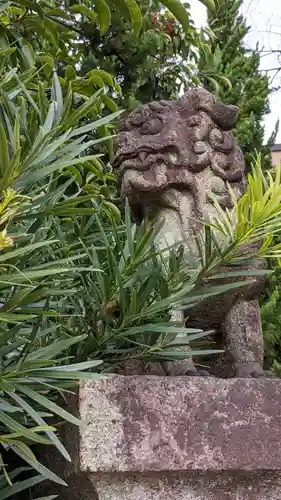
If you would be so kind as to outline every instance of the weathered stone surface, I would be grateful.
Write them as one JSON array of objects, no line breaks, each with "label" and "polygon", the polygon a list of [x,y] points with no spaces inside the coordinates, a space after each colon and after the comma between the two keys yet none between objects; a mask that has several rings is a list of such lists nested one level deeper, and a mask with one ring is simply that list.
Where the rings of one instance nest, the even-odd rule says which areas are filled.
[{"label": "weathered stone surface", "polygon": [[221,472],[215,475],[211,473],[203,474],[196,473],[190,474],[185,474],[179,473],[172,475],[168,473],[164,474],[151,475],[109,476],[102,476],[99,481],[95,478],[99,495],[99,500],[281,500],[281,479],[280,475],[268,473],[251,474],[249,473],[227,473]]},{"label": "weathered stone surface", "polygon": [[[161,222],[162,226],[156,240],[158,247],[163,250],[169,246],[183,243],[186,259],[192,268],[198,266],[199,255],[198,244],[204,244],[203,220],[213,220],[218,214],[214,199],[223,210],[233,208],[233,199],[229,194],[228,183],[237,199],[243,194],[245,186],[245,167],[242,152],[232,133],[232,129],[237,119],[238,111],[236,107],[224,104],[203,88],[192,88],[180,100],[153,102],[142,106],[126,117],[121,125],[116,144],[116,153],[114,165],[119,173],[123,192],[128,198],[134,212],[139,219],[147,218]],[[217,330],[221,334],[215,336],[215,341],[220,340],[220,347],[227,353],[223,360],[221,355],[212,373],[218,376],[258,376],[263,374],[263,346],[258,303],[256,299],[264,279],[260,276],[253,281],[254,286],[228,294],[201,303],[196,311],[188,311],[188,325]],[[170,375],[178,375],[197,371],[190,356],[188,360],[164,365],[165,372]],[[216,236],[222,245],[227,238],[218,231]],[[180,323],[184,323],[185,314],[181,311]]]},{"label": "weathered stone surface", "polygon": [[281,471],[281,455],[278,444],[281,440],[281,381],[277,379],[223,379],[192,377],[156,377],[152,376],[118,377],[93,383],[87,383],[80,391],[80,413],[85,425],[81,428],[80,443],[80,470],[89,473],[138,472],[173,471],[177,472],[196,471]]},{"label": "weathered stone surface", "polygon": [[68,488],[44,483],[37,496],[59,494],[60,500],[153,500],[281,500],[281,454],[279,448],[281,436],[281,381],[277,379],[222,379],[193,377],[118,376],[94,383],[88,383],[80,388],[79,409],[83,423],[79,437],[77,427],[65,426],[62,430],[61,436],[72,457],[72,464],[68,464],[52,450],[47,457],[40,457],[41,461],[66,480]]}]

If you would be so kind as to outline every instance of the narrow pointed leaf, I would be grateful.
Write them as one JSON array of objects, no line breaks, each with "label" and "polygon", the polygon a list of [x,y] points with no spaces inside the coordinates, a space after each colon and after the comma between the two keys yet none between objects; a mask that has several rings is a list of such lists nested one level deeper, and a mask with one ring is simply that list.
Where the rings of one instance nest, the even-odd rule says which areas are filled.
[{"label": "narrow pointed leaf", "polygon": [[36,470],[43,476],[51,481],[61,485],[63,486],[67,486],[66,482],[60,478],[41,463],[30,458],[29,454],[28,454],[21,449],[17,448],[13,448],[13,451]]},{"label": "narrow pointed leaf", "polygon": [[17,389],[24,394],[34,401],[35,401],[55,414],[58,415],[65,420],[75,425],[81,426],[81,421],[77,418],[62,408],[58,406],[58,405],[41,394],[40,394],[25,386],[21,385],[16,385]]},{"label": "narrow pointed leaf", "polygon": [[[10,395],[19,405],[38,425],[43,426],[47,426],[47,424],[34,408],[18,395],[20,394],[12,393]],[[54,432],[50,431],[46,431],[46,434],[50,439],[55,446],[60,452],[64,457],[64,458],[70,462],[71,460],[69,453],[67,451]]]}]

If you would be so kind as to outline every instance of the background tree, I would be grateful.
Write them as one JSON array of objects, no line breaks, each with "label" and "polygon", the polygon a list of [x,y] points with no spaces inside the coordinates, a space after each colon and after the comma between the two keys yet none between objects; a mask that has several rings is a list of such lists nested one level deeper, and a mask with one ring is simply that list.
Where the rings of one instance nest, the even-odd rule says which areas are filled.
[{"label": "background tree", "polygon": [[[114,1],[111,8],[112,22],[106,31],[101,30],[88,21],[83,24],[82,32],[84,51],[82,59],[82,74],[93,74],[92,68],[101,68],[114,76],[121,87],[123,95],[119,101],[121,105],[129,109],[135,107],[139,102],[145,103],[155,99],[172,99],[178,97],[180,92],[191,85],[200,83],[197,68],[199,52],[208,52],[208,56],[212,63],[212,68],[208,68],[211,76],[216,80],[218,76],[211,52],[211,46],[208,42],[212,34],[207,30],[197,30],[189,13],[189,5],[183,3],[181,7],[186,9],[185,24],[180,23],[174,15],[177,11],[171,12],[163,7],[157,0],[150,1],[137,1],[143,20],[139,33],[132,31],[129,27],[130,20],[128,11],[122,18]],[[167,7],[174,2],[165,2]],[[210,8],[214,8],[214,4],[209,4]]]},{"label": "background tree", "polygon": [[[259,69],[260,63],[260,58],[258,50],[252,50],[246,47],[245,38],[250,28],[247,24],[245,18],[239,13],[243,0],[220,0],[216,3],[217,9],[213,11],[208,10],[208,25],[215,35],[210,41],[215,62],[221,74],[225,76],[231,83],[231,87],[222,85],[216,89],[212,80],[203,79],[204,85],[212,91],[217,90],[225,102],[239,106],[240,112],[239,118],[236,126],[235,133],[245,155],[247,166],[251,164],[251,157],[255,151],[263,152],[264,164],[265,169],[271,165],[270,145],[275,138],[273,134],[268,146],[264,146],[264,127],[262,123],[264,114],[269,113],[269,82],[268,77],[262,74]],[[208,54],[202,52],[199,66],[202,71],[207,71],[213,62],[208,59]]]}]

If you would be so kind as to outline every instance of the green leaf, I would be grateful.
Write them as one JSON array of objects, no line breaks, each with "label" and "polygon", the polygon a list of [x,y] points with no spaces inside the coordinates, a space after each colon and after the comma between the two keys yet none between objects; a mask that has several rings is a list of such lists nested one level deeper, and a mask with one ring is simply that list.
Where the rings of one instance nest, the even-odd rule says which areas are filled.
[{"label": "green leaf", "polygon": [[9,170],[10,164],[9,153],[8,142],[5,131],[2,124],[0,124],[0,143],[1,157],[0,168],[1,176],[3,177],[7,169],[8,170]]},{"label": "green leaf", "polygon": [[76,77],[76,72],[73,66],[67,65],[65,72],[65,77],[67,81],[70,81],[75,79]]},{"label": "green leaf", "polygon": [[[69,138],[76,137],[77,135],[81,135],[90,132],[88,131],[96,130],[101,127],[111,122],[121,115],[123,112],[123,110],[120,110],[116,112],[104,117],[97,120],[93,122],[78,128],[74,130],[70,133]],[[105,140],[107,138],[101,138]],[[115,136],[110,136],[113,137]]]},{"label": "green leaf", "polygon": [[[161,2],[175,17],[180,23],[186,33],[190,32],[191,25],[190,20],[190,16],[188,11],[180,0],[161,0]],[[212,0],[209,1],[212,2]]]},{"label": "green leaf", "polygon": [[0,496],[1,500],[6,500],[4,499],[10,498],[25,490],[29,489],[38,484],[39,484],[45,480],[45,477],[40,474],[19,482],[11,485],[13,486],[8,486],[0,490]]},{"label": "green leaf", "polygon": [[[216,12],[216,2],[218,2],[218,7],[219,5],[219,0],[199,0],[203,5],[207,7],[207,9],[213,12]],[[162,3],[164,3],[163,1]]]},{"label": "green leaf", "polygon": [[8,401],[0,400],[0,410],[4,411],[6,413],[13,413],[21,411],[18,407],[12,406]]},{"label": "green leaf", "polygon": [[42,497],[38,497],[35,499],[33,500],[53,500],[59,497],[57,496],[59,495],[50,495],[52,496]]},{"label": "green leaf", "polygon": [[35,63],[35,56],[33,48],[31,44],[26,40],[24,40],[21,44],[21,50],[24,60],[28,69],[34,67]]},{"label": "green leaf", "polygon": [[92,96],[85,101],[81,106],[68,116],[64,116],[64,117],[60,125],[64,130],[68,130],[72,127],[76,125],[81,118],[85,118],[88,114],[91,111],[103,90],[99,88],[99,90],[95,92]]},{"label": "green leaf", "polygon": [[77,343],[82,342],[88,336],[84,334],[85,335],[76,336],[72,338],[56,341],[47,346],[40,349],[37,349],[30,353],[27,360],[44,359],[54,359],[56,356]]},{"label": "green leaf", "polygon": [[8,274],[0,276],[0,284],[6,284],[11,283],[9,284],[18,283],[23,284],[27,282],[29,285],[33,284],[32,281],[48,277],[70,273],[74,273],[86,272],[87,269],[89,272],[89,268],[77,268],[79,267],[71,267],[51,268],[35,270],[27,270],[23,273],[17,273]]},{"label": "green leaf", "polygon": [[2,0],[1,4],[0,5],[0,12],[1,14],[10,7],[10,2],[8,1],[6,2]]},{"label": "green leaf", "polygon": [[36,243],[35,243],[18,248],[14,250],[10,250],[0,254],[0,263],[2,263],[8,260],[9,259],[10,260],[14,258],[17,258],[39,249],[53,244],[57,242],[59,240],[47,240]]},{"label": "green leaf", "polygon": [[7,313],[1,313],[0,311],[0,322],[4,322],[10,324],[19,324],[23,321],[31,319],[36,317],[35,315],[29,314],[24,314],[16,313],[14,314],[9,312]]},{"label": "green leaf", "polygon": [[139,7],[135,0],[125,0],[126,5],[130,13],[132,25],[135,33],[138,36],[142,27],[142,15]]},{"label": "green leaf", "polygon": [[[18,394],[14,393],[10,393],[10,395],[29,416],[40,426],[44,426],[47,427],[47,424],[34,408],[29,404]],[[69,454],[54,432],[46,430],[46,434],[50,439],[50,440],[60,452],[66,460],[71,461],[70,455]],[[49,406],[48,410],[52,411]]]},{"label": "green leaf", "polygon": [[37,402],[37,403],[51,411],[53,413],[61,417],[62,419],[79,426],[81,425],[81,421],[77,418],[68,412],[46,397],[42,395],[28,387],[16,383],[16,389],[27,396],[32,400]]},{"label": "green leaf", "polygon": [[[186,328],[175,326],[170,322],[169,323],[163,322],[164,323],[154,324],[154,323],[137,326],[124,331],[122,333],[123,336],[129,336],[144,333],[151,333],[176,334],[181,334],[185,335],[201,333],[203,331],[199,329]],[[116,333],[118,334],[118,329]]]},{"label": "green leaf", "polygon": [[184,337],[181,336],[171,341],[164,342],[164,348],[171,347],[190,345],[190,342],[203,338],[204,338],[214,333],[213,329],[208,331],[201,331],[200,333],[188,334],[188,336]]},{"label": "green leaf", "polygon": [[215,354],[219,354],[225,352],[222,350],[215,349],[213,350],[201,350],[179,351],[181,350],[173,351],[164,351],[166,350],[153,352],[152,356],[156,358],[164,358],[170,360],[177,360],[186,359],[193,356],[193,357],[198,356],[205,356]]},{"label": "green leaf", "polygon": [[100,26],[100,30],[103,35],[108,29],[110,25],[111,21],[111,14],[110,9],[105,0],[95,0],[95,9],[98,15],[98,21]]},{"label": "green leaf", "polygon": [[55,71],[53,76],[52,93],[52,97],[55,102],[56,105],[55,110],[56,121],[59,121],[62,115],[64,102],[63,104],[63,99],[61,86],[56,72]]},{"label": "green leaf", "polygon": [[[14,471],[9,472],[9,478],[11,482],[19,476],[21,474],[29,471],[32,469],[29,467],[19,467],[15,469],[12,470]],[[0,475],[0,491],[5,487],[7,486],[7,479],[5,473]]]},{"label": "green leaf", "polygon": [[32,377],[42,377],[42,378],[46,377],[52,379],[79,380],[100,380],[104,378],[102,375],[95,373],[75,371],[64,371],[62,366],[61,371],[55,370],[50,369],[32,370]]},{"label": "green leaf", "polygon": [[63,486],[67,486],[66,482],[60,478],[39,462],[31,458],[31,456],[25,451],[24,450],[17,447],[13,447],[13,451],[36,470],[43,476],[51,481],[52,481]]},{"label": "green leaf", "polygon": [[[91,81],[92,81],[93,78],[97,77],[102,80],[102,87],[104,82],[108,87],[114,88],[114,80],[112,76],[107,72],[101,69],[93,69],[89,71],[87,75],[88,75]],[[103,94],[102,97],[103,99]]]},{"label": "green leaf", "polygon": [[17,421],[6,414],[4,412],[0,411],[0,421],[9,429],[15,432],[29,440],[37,443],[46,444],[50,444],[50,439],[47,439],[31,429],[29,429],[25,427],[18,422]]},{"label": "green leaf", "polygon": [[113,113],[116,113],[114,112],[118,111],[118,107],[116,103],[115,103],[113,99],[111,99],[108,95],[104,94],[101,98],[103,102],[109,110]]},{"label": "green leaf", "polygon": [[109,211],[114,217],[117,222],[120,222],[121,220],[121,215],[120,211],[117,206],[113,203],[105,200],[103,200],[102,205],[103,206],[110,210]]},{"label": "green leaf", "polygon": [[91,368],[94,368],[101,365],[104,362],[100,360],[94,360],[90,361],[87,361],[74,364],[70,364],[63,366],[63,368],[61,366],[57,367],[53,367],[52,370],[56,371],[60,371],[63,369],[64,373],[65,372],[70,371],[70,372],[78,370],[87,370]]}]

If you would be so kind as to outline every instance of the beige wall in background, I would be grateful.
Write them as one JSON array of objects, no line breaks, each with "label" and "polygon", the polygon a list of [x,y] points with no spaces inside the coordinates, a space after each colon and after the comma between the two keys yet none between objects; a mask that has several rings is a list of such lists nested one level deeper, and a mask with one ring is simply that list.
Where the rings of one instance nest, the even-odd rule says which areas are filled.
[{"label": "beige wall in background", "polygon": [[273,166],[278,166],[281,162],[281,151],[273,151],[272,154],[272,162]]}]

